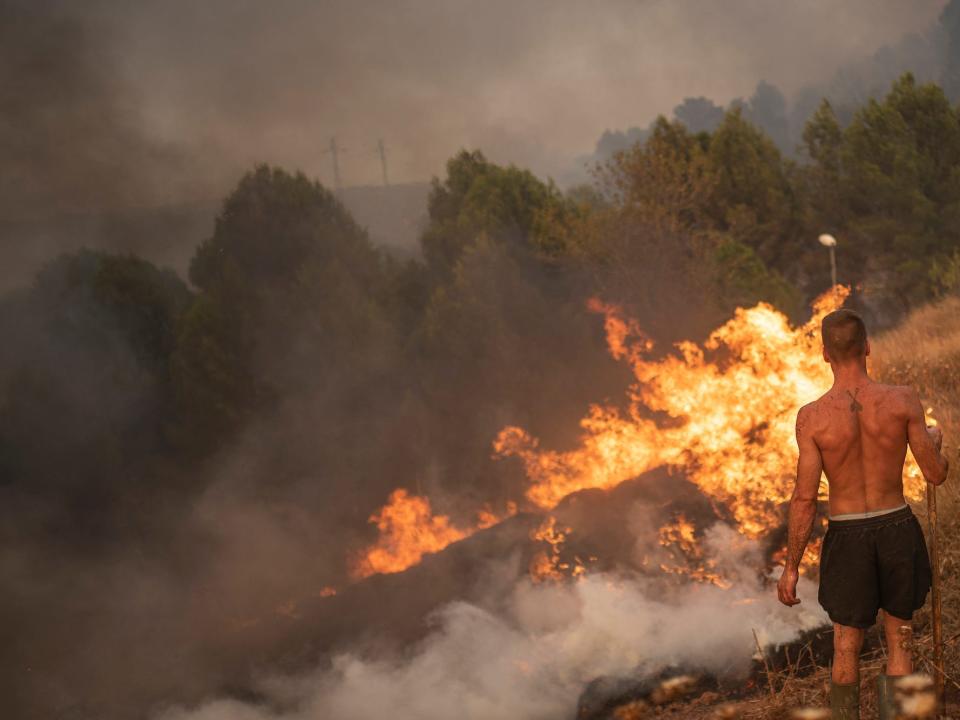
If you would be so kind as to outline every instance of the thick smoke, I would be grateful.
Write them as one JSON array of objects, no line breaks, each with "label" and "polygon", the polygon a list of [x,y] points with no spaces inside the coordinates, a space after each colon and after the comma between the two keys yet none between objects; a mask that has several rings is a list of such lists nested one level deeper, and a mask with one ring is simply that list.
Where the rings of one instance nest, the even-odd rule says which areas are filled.
[{"label": "thick smoke", "polygon": [[377,183],[381,179],[376,139],[386,139],[394,182],[427,179],[460,147],[480,147],[498,162],[514,162],[546,175],[559,175],[577,152],[590,147],[605,126],[620,127],[646,122],[692,95],[726,98],[749,95],[759,79],[766,78],[791,94],[806,83],[829,78],[837,66],[869,54],[908,31],[926,28],[944,4],[942,0],[905,4],[893,1],[855,0],[846,2],[760,3],[744,0],[714,5],[689,0],[642,2],[619,0],[590,8],[574,2],[435,2],[404,4],[375,0],[358,11],[355,3],[290,0],[269,8],[253,3],[214,2],[116,8],[136,70],[153,83],[151,106],[163,114],[165,133],[205,133],[231,156],[294,163],[331,182],[330,159],[322,152],[334,134],[348,151],[340,160],[346,184]]},{"label": "thick smoke", "polygon": [[26,284],[37,267],[63,250],[74,250],[84,245],[136,252],[154,260],[183,267],[198,240],[209,225],[214,194],[222,191],[223,181],[213,175],[228,168],[189,137],[164,139],[151,129],[143,102],[151,89],[145,78],[123,77],[125,58],[118,45],[122,31],[97,18],[94,5],[83,14],[74,3],[3,0],[0,4],[0,170],[0,291]]},{"label": "thick smoke", "polygon": [[[583,315],[582,298],[558,297],[545,278],[495,248],[479,249],[461,276],[470,314],[445,317],[456,352],[400,359],[390,342],[372,343],[364,357],[394,372],[367,384],[354,363],[330,371],[325,355],[277,358],[295,389],[214,456],[192,464],[163,450],[156,424],[169,398],[137,358],[143,346],[121,326],[138,314],[111,313],[58,286],[4,295],[0,349],[4,443],[0,448],[0,579],[2,707],[9,716],[31,718],[140,717],[160,699],[188,701],[249,694],[249,668],[273,664],[290,635],[330,648],[350,643],[324,641],[342,626],[365,629],[389,579],[373,578],[361,601],[330,614],[308,608],[325,585],[342,583],[345,551],[360,544],[368,515],[399,485],[428,494],[443,513],[474,509],[481,498],[519,496],[521,471],[491,464],[489,442],[505,424],[521,424],[553,447],[571,443],[584,408],[598,398],[620,396],[628,374],[604,356],[601,324]],[[759,75],[814,74],[923,20],[929,4],[854,2],[840,12],[827,1],[771,12],[747,1],[707,14],[700,3],[614,3],[599,11],[571,3],[406,4],[185,2],[137,3],[0,0],[0,291],[34,285],[34,270],[59,252],[86,245],[133,253],[184,270],[199,241],[211,234],[216,204],[254,159],[300,167],[332,184],[325,147],[331,134],[342,138],[344,183],[376,182],[380,171],[372,142],[385,137],[393,182],[426,179],[460,146],[481,146],[493,157],[553,172],[608,125],[621,127],[669,107],[684,95],[746,93]],[[616,593],[595,577],[571,589],[499,585],[508,602],[451,606],[437,617],[441,629],[418,649],[416,667],[381,656],[343,655],[337,667],[357,667],[389,697],[390,685],[470,650],[459,639],[478,624],[522,653],[546,635],[577,650],[538,660],[537,684],[508,686],[541,694],[560,678],[623,670],[648,656],[615,655],[616,666],[589,667],[599,654],[588,633],[610,631],[595,618],[604,609],[636,610],[632,636],[645,633],[662,597],[629,578]],[[352,695],[347,675],[335,670],[307,683],[261,690],[277,708]],[[407,642],[418,635],[416,603],[447,602],[434,582],[399,595],[391,614]],[[793,25],[800,12],[818,51],[780,44],[775,30]],[[733,611],[744,622],[768,628],[769,598]],[[548,622],[523,609],[555,598],[565,609]],[[652,298],[673,279],[627,279]],[[489,654],[473,679],[480,694],[484,672],[507,673]],[[447,384],[426,397],[421,388],[439,377]],[[703,587],[700,600],[736,597]],[[236,710],[258,718],[265,712],[255,704]],[[762,14],[769,38],[750,27]],[[658,321],[686,334],[672,314]],[[861,32],[852,43],[839,42],[854,25]],[[743,581],[743,594],[760,593],[753,581]]]},{"label": "thick smoke", "polygon": [[599,676],[643,676],[673,667],[730,679],[743,676],[755,651],[754,630],[762,643],[784,643],[826,621],[816,601],[815,585],[804,578],[799,585],[800,606],[790,610],[779,604],[769,587],[763,587],[755,569],[760,563],[760,550],[724,525],[716,525],[706,533],[707,554],[734,583],[728,590],[712,585],[684,585],[667,590],[637,575],[590,574],[578,582],[566,584],[535,584],[525,578],[508,587],[489,587],[487,603],[453,603],[433,614],[433,630],[423,641],[401,655],[383,657],[346,653],[335,656],[329,667],[308,676],[262,679],[258,701],[212,700],[197,707],[168,709],[157,720],[303,720],[320,716],[334,720],[364,720],[387,716],[405,720],[442,720],[453,717],[475,720],[506,716],[518,720],[549,720],[572,716],[583,687]]},{"label": "thick smoke", "polygon": [[[56,252],[84,245],[131,251],[184,271],[193,246],[208,231],[212,210],[241,170],[263,160],[303,170],[333,186],[329,138],[339,139],[341,177],[345,186],[381,183],[377,139],[385,139],[391,182],[421,182],[440,172],[446,159],[463,147],[481,147],[495,161],[516,163],[563,180],[584,179],[576,159],[605,129],[643,124],[690,96],[747,97],[758,80],[765,77],[791,95],[803,84],[829,78],[838,65],[858,59],[907,32],[926,29],[943,6],[942,0],[909,3],[867,1],[770,5],[738,0],[717,13],[696,2],[616,2],[588,10],[576,3],[369,3],[289,1],[274,5],[228,2],[140,4],[104,0],[88,3],[0,1],[0,188],[0,290],[25,284],[36,267]],[[394,224],[416,224],[423,209],[404,209],[389,220]],[[409,229],[378,239],[391,245],[409,245]]]}]

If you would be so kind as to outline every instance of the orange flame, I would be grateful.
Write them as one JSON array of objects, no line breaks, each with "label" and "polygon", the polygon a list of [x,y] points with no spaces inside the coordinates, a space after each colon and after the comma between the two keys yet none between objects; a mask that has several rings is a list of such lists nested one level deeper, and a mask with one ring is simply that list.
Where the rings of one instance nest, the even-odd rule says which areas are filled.
[{"label": "orange flame", "polygon": [[[833,382],[828,364],[823,363],[818,331],[821,319],[844,302],[850,289],[838,286],[817,298],[809,322],[794,328],[783,314],[765,303],[736,311],[734,317],[711,334],[702,346],[685,340],[660,358],[651,357],[654,346],[635,320],[626,317],[619,307],[593,299],[587,305],[593,311],[603,314],[609,352],[613,358],[629,363],[636,381],[627,389],[628,407],[624,412],[611,405],[593,405],[582,422],[581,446],[566,452],[541,449],[538,440],[519,427],[504,427],[493,444],[496,457],[516,456],[523,462],[529,483],[525,496],[534,505],[550,511],[567,495],[586,488],[609,488],[661,465],[678,468],[710,498],[727,507],[744,537],[755,538],[774,528],[781,520],[779,509],[792,492],[797,454],[793,427],[798,409],[827,391]],[[515,513],[514,505],[501,517],[486,508],[480,511],[474,528],[455,528],[445,515],[433,515],[429,500],[397,489],[386,506],[370,518],[380,529],[380,539],[360,555],[353,568],[354,578],[405,570],[423,557]],[[549,577],[558,567],[558,544],[538,536],[551,547],[530,570],[536,576]],[[905,474],[905,490],[909,499],[922,498],[923,478],[909,453]],[[677,528],[665,532],[687,557],[698,561],[688,548],[692,531]],[[702,579],[711,580],[708,567]]]},{"label": "orange flame", "polygon": [[[677,343],[675,352],[658,359],[649,359],[652,345],[633,321],[623,319],[619,308],[593,301],[590,308],[604,313],[609,349],[612,357],[629,361],[637,381],[628,389],[629,409],[624,413],[611,406],[593,406],[581,423],[583,433],[580,447],[566,453],[539,449],[537,440],[518,427],[506,427],[493,444],[499,457],[516,456],[523,461],[530,484],[527,499],[540,507],[551,508],[572,492],[587,488],[609,488],[660,465],[680,466],[705,494],[729,507],[742,533],[755,538],[778,523],[777,507],[790,498],[797,454],[793,426],[798,409],[830,388],[832,381],[828,365],[823,362],[817,332],[822,316],[840,306],[850,290],[838,287],[816,299],[809,322],[792,328],[785,316],[766,303],[737,311],[732,319],[711,334],[702,347],[690,342]],[[908,491],[916,496],[916,488],[908,468]]]},{"label": "orange flame", "polygon": [[586,568],[580,558],[575,558],[573,563],[566,562],[561,560],[561,553],[571,528],[557,528],[555,517],[549,516],[538,528],[531,532],[530,538],[535,541],[542,542],[548,544],[548,549],[537,552],[532,559],[529,566],[529,574],[536,583],[548,580],[561,580],[567,577],[577,578],[583,576],[586,572]]},{"label": "orange flame", "polygon": [[716,570],[716,562],[704,556],[703,548],[696,535],[696,526],[680,512],[673,521],[662,526],[658,532],[659,543],[662,547],[673,550],[672,559],[679,562],[664,562],[659,565],[660,570],[666,573],[683,576],[698,582],[712,583],[723,589],[731,586]]},{"label": "orange flame", "polygon": [[664,524],[658,531],[659,544],[664,547],[677,546],[683,553],[690,554],[698,552],[698,546],[696,538],[696,527],[683,513],[679,513],[673,523]]},{"label": "orange flame", "polygon": [[361,579],[377,573],[386,574],[400,572],[420,562],[424,555],[438,552],[450,544],[466,537],[481,529],[494,525],[516,512],[516,505],[509,502],[505,516],[497,516],[488,507],[479,510],[477,523],[474,527],[465,529],[455,527],[446,515],[434,515],[429,498],[410,494],[404,489],[397,489],[391,495],[387,504],[369,518],[370,522],[376,524],[379,531],[379,537],[376,543],[357,556],[350,573],[354,579]]},{"label": "orange flame", "polygon": [[433,553],[466,536],[466,532],[453,527],[448,517],[443,515],[433,516],[430,502],[427,498],[408,494],[405,489],[397,489],[391,495],[387,505],[370,517],[370,522],[376,524],[380,532],[378,542],[366,551],[353,568],[352,575],[356,578],[362,578],[378,573],[392,573],[399,572],[419,562],[425,553]]}]

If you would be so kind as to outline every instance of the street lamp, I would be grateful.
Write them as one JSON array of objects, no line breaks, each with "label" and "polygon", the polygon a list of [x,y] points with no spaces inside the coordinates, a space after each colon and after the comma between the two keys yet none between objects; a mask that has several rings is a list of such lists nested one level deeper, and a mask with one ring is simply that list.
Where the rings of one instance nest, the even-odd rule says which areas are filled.
[{"label": "street lamp", "polygon": [[831,269],[831,273],[832,287],[836,287],[837,283],[837,277],[835,255],[835,250],[837,243],[837,241],[835,237],[829,234],[821,234],[818,239],[821,244],[829,249]]}]

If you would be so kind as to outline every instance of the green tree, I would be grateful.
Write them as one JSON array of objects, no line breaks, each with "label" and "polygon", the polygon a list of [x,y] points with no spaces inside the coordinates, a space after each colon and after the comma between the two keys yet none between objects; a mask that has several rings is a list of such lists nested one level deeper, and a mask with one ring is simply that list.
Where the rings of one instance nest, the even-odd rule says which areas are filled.
[{"label": "green tree", "polygon": [[861,249],[846,241],[846,228],[850,219],[850,208],[844,193],[844,132],[830,102],[824,98],[803,129],[802,161],[793,178],[802,211],[800,241],[795,260],[796,272],[805,278],[806,285],[813,295],[828,287],[831,281],[830,266],[817,240],[819,234],[828,233],[842,239],[837,251],[841,282],[854,285],[863,279],[858,270],[863,267],[864,259]]},{"label": "green tree", "polygon": [[[788,179],[777,149],[761,132],[742,119],[739,110],[729,112],[714,134],[691,134],[682,123],[657,119],[647,142],[617,155],[599,174],[603,189],[614,205],[608,211],[595,213],[587,242],[607,269],[604,280],[623,289],[638,312],[656,326],[655,306],[672,303],[674,294],[695,300],[708,321],[716,320],[736,305],[767,300],[790,312],[797,307],[798,295],[761,254],[761,250],[792,241],[792,209]],[[625,291],[631,284],[639,289]]]},{"label": "green tree", "polygon": [[960,241],[960,119],[940,87],[930,84],[918,86],[909,73],[897,81],[883,101],[872,100],[859,110],[845,132],[842,156],[843,196],[850,215],[847,230],[851,242],[865,253],[864,270],[882,278],[879,292],[895,299],[903,309],[930,296],[930,263],[948,257]]},{"label": "green tree", "polygon": [[841,183],[842,171],[843,131],[829,101],[824,99],[806,124],[803,133],[804,150],[810,161],[801,177],[804,183],[808,211],[814,214],[825,231],[834,232],[845,223]]},{"label": "green tree", "polygon": [[712,229],[712,218],[707,216],[710,199],[716,188],[716,181],[706,149],[707,134],[692,135],[681,122],[671,123],[661,116],[654,122],[649,140],[617,155],[600,172],[599,178],[605,193],[611,197],[621,211],[630,214],[645,223],[670,233]]},{"label": "green tree", "polygon": [[61,256],[42,268],[28,292],[6,298],[0,312],[0,324],[12,343],[0,361],[0,475],[41,493],[56,488],[65,501],[82,496],[104,500],[103,512],[108,514],[112,483],[131,481],[127,472],[133,463],[141,465],[140,476],[146,459],[168,449],[166,432],[173,415],[170,398],[170,363],[178,320],[190,300],[190,292],[172,271],[161,270],[139,258],[87,251]]},{"label": "green tree", "polygon": [[387,262],[332,193],[301,175],[262,165],[246,175],[225,202],[211,238],[201,244],[190,266],[190,278],[201,291],[182,321],[175,361],[178,401],[183,412],[182,439],[200,450],[215,446],[255,414],[271,406],[286,395],[322,385],[344,367],[354,368],[358,380],[372,364],[385,362],[383,352],[370,352],[390,334]]},{"label": "green tree", "polygon": [[566,251],[566,238],[557,232],[558,224],[576,212],[576,206],[565,198],[552,182],[543,182],[530,172],[513,166],[502,167],[488,161],[480,151],[462,151],[447,162],[447,177],[443,182],[435,178],[428,202],[430,224],[422,237],[422,246],[425,259],[432,270],[442,276],[450,273],[464,251],[482,234],[497,241],[513,239],[522,246],[547,258],[556,258]]},{"label": "green tree", "polygon": [[710,138],[708,151],[711,170],[715,183],[710,205],[710,211],[716,226],[741,243],[753,249],[766,265],[782,271],[791,271],[797,249],[797,204],[790,181],[788,168],[775,144],[760,130],[745,120],[740,107],[727,112],[723,121]]},{"label": "green tree", "polygon": [[720,294],[728,304],[738,306],[750,306],[762,300],[770,303],[788,313],[796,313],[802,309],[802,299],[799,291],[777,273],[769,270],[752,249],[730,237],[720,241],[714,252],[713,261],[716,282]]}]

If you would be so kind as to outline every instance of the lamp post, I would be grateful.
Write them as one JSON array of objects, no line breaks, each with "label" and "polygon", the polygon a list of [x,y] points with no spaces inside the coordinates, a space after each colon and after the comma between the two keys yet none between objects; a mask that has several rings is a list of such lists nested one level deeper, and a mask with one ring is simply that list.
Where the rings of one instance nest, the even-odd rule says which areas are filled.
[{"label": "lamp post", "polygon": [[837,278],[835,252],[837,241],[835,237],[829,234],[821,234],[818,239],[821,244],[829,249],[831,269],[831,275],[832,287],[836,287],[837,283]]}]

